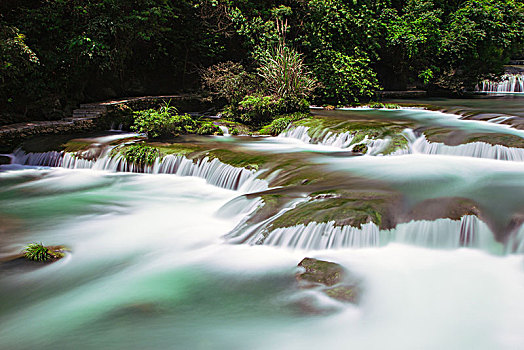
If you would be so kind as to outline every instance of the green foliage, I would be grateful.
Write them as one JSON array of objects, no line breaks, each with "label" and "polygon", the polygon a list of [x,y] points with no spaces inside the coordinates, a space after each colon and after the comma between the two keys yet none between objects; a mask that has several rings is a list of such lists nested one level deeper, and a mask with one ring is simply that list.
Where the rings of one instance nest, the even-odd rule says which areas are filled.
[{"label": "green foliage", "polygon": [[319,62],[315,68],[315,73],[319,78],[323,85],[319,92],[320,96],[325,100],[339,104],[347,104],[371,98],[374,94],[380,88],[376,74],[370,65],[370,59],[359,55],[353,56],[349,56],[338,51],[333,50],[321,52],[317,58]]},{"label": "green foliage", "polygon": [[469,0],[463,2],[457,10],[451,14],[442,38],[442,45],[440,49],[442,73],[437,84],[442,87],[457,91],[472,87],[484,78],[488,78],[495,74],[502,74],[502,65],[508,61],[511,56],[523,51],[524,43],[524,2],[512,0]]},{"label": "green foliage", "polygon": [[140,166],[150,166],[154,164],[155,160],[161,156],[160,152],[157,148],[143,144],[142,142],[138,144],[134,144],[130,146],[126,147],[122,150],[120,152],[127,162],[133,164]]},{"label": "green foliage", "polygon": [[181,115],[177,114],[177,109],[167,103],[158,110],[151,109],[134,112],[135,119],[134,124],[131,128],[140,133],[145,133],[148,137],[153,139],[158,138],[178,136],[180,134],[192,133],[195,132],[197,124],[188,114]]},{"label": "green foliage", "polygon": [[63,257],[63,254],[57,253],[51,251],[41,243],[30,243],[24,250],[24,255],[26,259],[34,261],[43,262],[50,261],[50,260]]},{"label": "green foliage", "polygon": [[222,130],[211,122],[203,122],[197,130],[196,133],[200,135],[223,135],[223,134]]}]

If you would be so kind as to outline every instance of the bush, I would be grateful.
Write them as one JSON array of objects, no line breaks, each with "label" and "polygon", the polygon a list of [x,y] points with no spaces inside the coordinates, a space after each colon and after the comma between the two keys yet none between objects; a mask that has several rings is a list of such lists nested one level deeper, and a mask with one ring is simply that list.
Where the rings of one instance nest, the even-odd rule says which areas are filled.
[{"label": "bush", "polygon": [[272,51],[266,51],[260,58],[260,63],[259,74],[266,86],[267,91],[283,99],[292,100],[305,98],[309,97],[318,85],[317,81],[307,69],[303,61],[302,57],[298,52],[282,43]]},{"label": "bush", "polygon": [[240,102],[237,109],[232,108],[228,111],[245,123],[252,126],[258,126],[266,124],[272,121],[275,117],[296,112],[305,112],[309,111],[309,104],[307,100],[303,99],[287,99],[279,98],[274,95],[267,96],[259,95],[248,95]]},{"label": "bush", "polygon": [[207,87],[211,91],[226,99],[228,103],[237,103],[246,95],[254,90],[253,86],[255,78],[251,74],[247,73],[241,64],[228,61],[214,65],[206,69],[201,72],[201,77],[204,87]]},{"label": "bush", "polygon": [[283,99],[273,96],[252,95],[248,95],[239,103],[238,110],[239,117],[241,121],[247,124],[256,126],[257,125],[262,125],[272,120],[273,117],[282,113],[285,109],[285,102]]},{"label": "bush", "polygon": [[132,129],[141,133],[145,133],[150,138],[157,138],[177,136],[180,134],[191,133],[195,131],[197,124],[188,114],[178,115],[176,109],[168,104],[166,104],[158,110],[152,109],[134,112],[135,121]]},{"label": "bush", "polygon": [[135,144],[125,148],[120,152],[125,159],[130,163],[143,167],[144,166],[149,166],[153,165],[156,159],[161,156],[160,152],[157,148],[153,147],[141,143],[139,144]]},{"label": "bush", "polygon": [[223,135],[223,134],[222,130],[211,122],[205,122],[201,124],[201,126],[197,129],[196,133],[200,135]]}]

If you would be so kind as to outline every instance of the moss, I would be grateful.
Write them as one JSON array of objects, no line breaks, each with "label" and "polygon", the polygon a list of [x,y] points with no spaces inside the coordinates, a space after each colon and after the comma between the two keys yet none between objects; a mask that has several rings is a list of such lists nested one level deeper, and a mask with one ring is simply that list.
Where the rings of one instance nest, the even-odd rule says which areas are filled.
[{"label": "moss", "polygon": [[269,161],[271,157],[270,155],[266,155],[252,154],[240,152],[235,152],[230,150],[218,149],[213,149],[208,152],[208,155],[212,158],[217,158],[224,163],[237,167],[243,167],[249,169],[257,170],[263,165]]},{"label": "moss", "polygon": [[271,156],[266,154],[265,155],[253,153],[240,152],[218,148],[213,148],[214,144],[181,143],[165,144],[167,143],[147,143],[154,146],[164,155],[175,154],[185,156],[192,159],[199,159],[207,156],[212,159],[217,158],[222,162],[237,167],[245,167],[243,168],[258,170],[263,165],[271,160]]},{"label": "moss", "polygon": [[75,152],[84,151],[88,149],[89,149],[92,144],[92,143],[86,141],[76,140],[71,140],[66,143],[63,146],[64,151],[69,152]]}]

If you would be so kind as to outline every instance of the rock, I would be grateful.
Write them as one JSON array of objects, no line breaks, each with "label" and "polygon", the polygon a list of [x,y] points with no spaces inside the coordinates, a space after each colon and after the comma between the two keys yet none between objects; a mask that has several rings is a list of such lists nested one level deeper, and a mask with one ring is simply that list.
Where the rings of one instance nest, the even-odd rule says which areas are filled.
[{"label": "rock", "polygon": [[339,265],[335,263],[311,258],[304,258],[297,266],[304,268],[305,272],[299,272],[295,275],[300,287],[304,289],[309,288],[320,287],[320,291],[329,297],[340,301],[353,303],[357,302],[357,286],[353,284],[345,283],[348,278],[348,276],[344,269]]},{"label": "rock", "polygon": [[11,163],[11,158],[7,156],[0,155],[0,165],[9,164]]},{"label": "rock", "polygon": [[367,145],[363,144],[358,144],[354,146],[352,150],[356,153],[360,153],[364,154],[367,153],[368,149]]},{"label": "rock", "polygon": [[323,284],[323,285],[330,286],[340,283],[344,275],[344,269],[339,265],[335,263],[309,258],[304,258],[297,266],[305,268],[305,272],[297,273],[296,278],[298,282],[307,282]]}]

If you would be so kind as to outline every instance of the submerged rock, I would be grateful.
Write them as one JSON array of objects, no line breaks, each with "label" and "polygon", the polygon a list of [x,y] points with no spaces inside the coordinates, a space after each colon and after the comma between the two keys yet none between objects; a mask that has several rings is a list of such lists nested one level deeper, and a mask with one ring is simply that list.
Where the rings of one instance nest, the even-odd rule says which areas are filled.
[{"label": "submerged rock", "polygon": [[296,274],[296,279],[300,288],[305,289],[316,288],[320,288],[320,291],[329,297],[344,302],[356,303],[357,299],[357,285],[348,282],[348,275],[344,269],[339,265],[335,263],[311,258],[305,258],[297,265],[305,270]]}]

